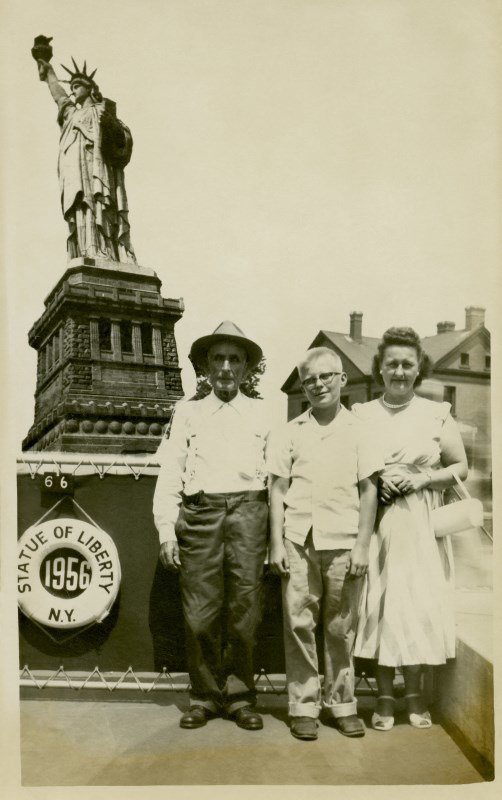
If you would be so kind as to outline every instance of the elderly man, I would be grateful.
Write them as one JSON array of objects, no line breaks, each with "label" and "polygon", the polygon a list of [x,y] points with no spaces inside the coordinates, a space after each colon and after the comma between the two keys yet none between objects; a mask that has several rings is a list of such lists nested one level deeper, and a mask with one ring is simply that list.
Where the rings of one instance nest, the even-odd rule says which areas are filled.
[{"label": "elderly man", "polygon": [[154,497],[154,516],[161,544],[160,558],[165,567],[179,569],[185,625],[187,661],[191,684],[191,708],[180,719],[181,728],[199,728],[211,717],[225,713],[244,729],[255,730],[263,727],[262,717],[253,709],[255,698],[253,659],[256,629],[261,618],[263,565],[266,553],[268,512],[264,453],[267,431],[261,402],[247,397],[239,390],[250,370],[262,357],[262,350],[231,322],[222,322],[214,332],[195,341],[189,354],[192,363],[205,371],[212,388],[207,398],[179,403],[173,416],[169,439],[164,439],[159,449],[160,470]]}]

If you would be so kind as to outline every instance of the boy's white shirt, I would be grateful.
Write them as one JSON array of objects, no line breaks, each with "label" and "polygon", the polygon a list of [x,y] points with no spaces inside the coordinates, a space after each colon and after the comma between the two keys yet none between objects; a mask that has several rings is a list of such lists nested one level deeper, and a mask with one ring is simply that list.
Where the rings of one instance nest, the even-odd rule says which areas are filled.
[{"label": "boy's white shirt", "polygon": [[266,463],[268,472],[291,481],[285,497],[285,537],[299,545],[303,545],[311,528],[315,550],[351,549],[358,533],[359,515],[359,481],[384,469],[383,455],[378,450],[367,427],[342,405],[334,420],[326,426],[319,425],[309,409],[298,417],[271,432],[266,449]]}]

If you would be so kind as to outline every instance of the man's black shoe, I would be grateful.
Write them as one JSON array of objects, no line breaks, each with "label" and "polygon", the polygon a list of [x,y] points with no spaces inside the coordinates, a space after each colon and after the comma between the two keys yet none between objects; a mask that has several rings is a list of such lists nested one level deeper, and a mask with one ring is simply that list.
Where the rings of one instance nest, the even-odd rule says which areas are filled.
[{"label": "man's black shoe", "polygon": [[182,716],[179,723],[180,727],[189,729],[202,727],[202,726],[206,725],[208,720],[213,718],[217,715],[210,710],[200,705],[193,705]]},{"label": "man's black shoe", "polygon": [[240,727],[246,730],[258,730],[263,728],[263,721],[261,716],[249,706],[245,706],[239,708],[228,716],[236,722],[236,724]]}]

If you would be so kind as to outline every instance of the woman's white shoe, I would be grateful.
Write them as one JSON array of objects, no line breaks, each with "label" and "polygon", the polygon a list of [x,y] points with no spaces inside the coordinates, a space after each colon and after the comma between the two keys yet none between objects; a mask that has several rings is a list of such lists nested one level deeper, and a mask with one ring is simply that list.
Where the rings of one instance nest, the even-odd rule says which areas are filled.
[{"label": "woman's white shoe", "polygon": [[[420,713],[412,712],[408,712],[408,718],[410,725],[416,728],[430,728],[432,724],[431,716],[429,711],[425,711]],[[416,697],[420,697],[420,694],[410,694],[405,696],[405,700]]]},{"label": "woman's white shoe", "polygon": [[[381,715],[376,711],[372,713],[371,724],[373,729],[383,731],[387,731],[391,729],[394,725],[394,716]],[[377,698],[377,700],[389,700],[394,701],[394,697],[382,695]]]},{"label": "woman's white shoe", "polygon": [[429,728],[432,726],[432,722],[429,711],[426,711],[420,714],[414,713],[408,713],[409,724],[416,728]]},{"label": "woman's white shoe", "polygon": [[374,711],[371,720],[371,724],[373,729],[383,731],[387,731],[391,729],[394,725],[394,716],[383,716]]}]

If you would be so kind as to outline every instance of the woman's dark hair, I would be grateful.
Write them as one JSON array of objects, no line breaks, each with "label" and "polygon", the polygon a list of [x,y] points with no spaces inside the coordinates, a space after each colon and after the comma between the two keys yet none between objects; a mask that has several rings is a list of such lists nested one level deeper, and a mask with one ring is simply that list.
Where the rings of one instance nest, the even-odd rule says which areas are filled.
[{"label": "woman's dark hair", "polygon": [[432,372],[432,362],[429,357],[423,350],[419,336],[412,328],[406,327],[392,327],[385,331],[378,346],[376,355],[374,356],[372,366],[372,375],[374,379],[378,384],[382,385],[383,381],[380,372],[381,364],[386,348],[393,346],[403,346],[412,348],[416,351],[419,364],[419,372],[415,382],[415,386],[419,386],[424,378],[425,378]]}]

